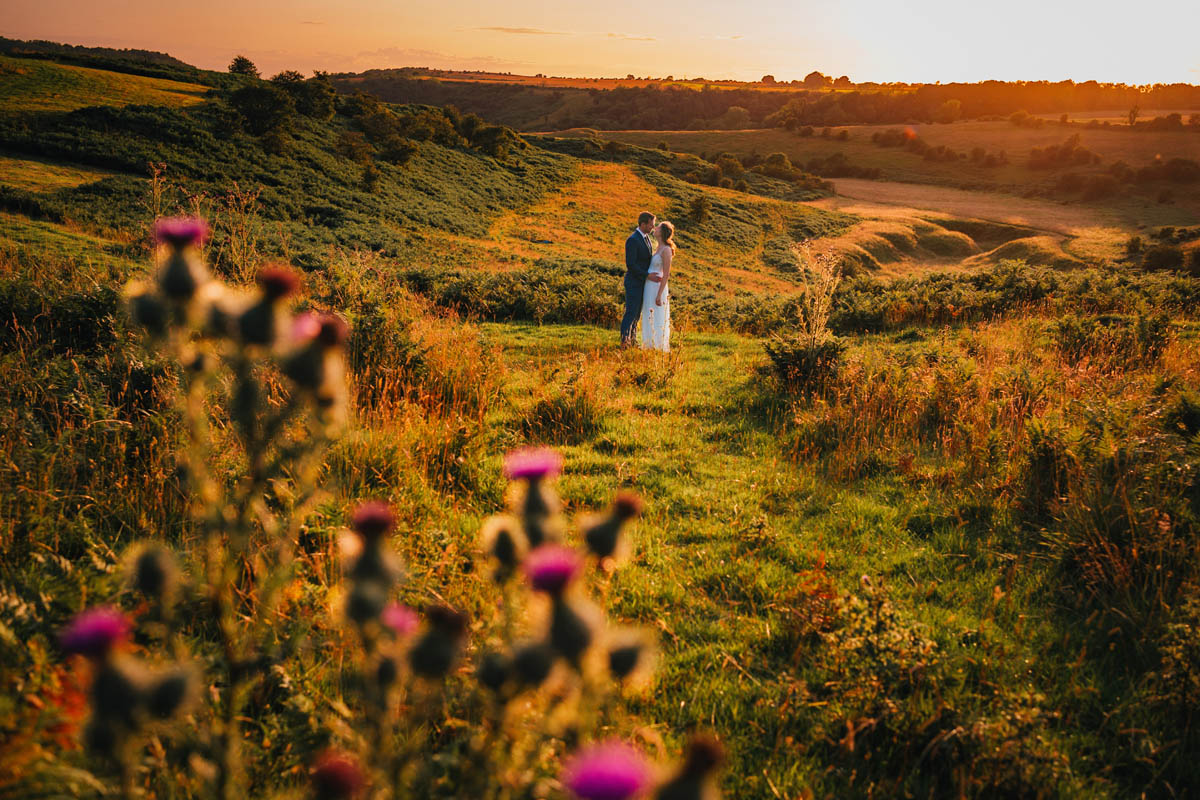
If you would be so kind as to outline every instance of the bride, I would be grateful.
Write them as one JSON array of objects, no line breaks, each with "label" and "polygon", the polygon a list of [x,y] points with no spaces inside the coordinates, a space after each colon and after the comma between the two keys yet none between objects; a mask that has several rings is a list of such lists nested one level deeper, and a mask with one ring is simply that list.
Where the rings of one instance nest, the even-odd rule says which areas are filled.
[{"label": "bride", "polygon": [[663,221],[654,229],[657,245],[649,270],[643,293],[641,329],[643,348],[670,352],[670,307],[668,285],[672,260],[676,250],[673,239],[674,227],[669,221]]}]

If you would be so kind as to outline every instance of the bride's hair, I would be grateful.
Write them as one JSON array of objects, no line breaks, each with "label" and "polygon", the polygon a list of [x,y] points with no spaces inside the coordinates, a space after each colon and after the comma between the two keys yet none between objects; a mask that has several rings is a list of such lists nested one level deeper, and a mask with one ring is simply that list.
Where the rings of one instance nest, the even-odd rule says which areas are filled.
[{"label": "bride's hair", "polygon": [[669,246],[674,254],[677,249],[673,239],[674,227],[672,223],[664,220],[659,224],[660,236],[665,245]]}]

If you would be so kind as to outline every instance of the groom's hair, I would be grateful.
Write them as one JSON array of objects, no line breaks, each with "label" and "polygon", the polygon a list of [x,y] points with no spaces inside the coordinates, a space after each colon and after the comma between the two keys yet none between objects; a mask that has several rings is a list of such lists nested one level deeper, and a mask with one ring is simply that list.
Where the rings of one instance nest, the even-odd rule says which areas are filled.
[{"label": "groom's hair", "polygon": [[655,215],[650,212],[641,212],[638,217],[638,224],[639,226],[647,222],[653,221],[655,219]]}]

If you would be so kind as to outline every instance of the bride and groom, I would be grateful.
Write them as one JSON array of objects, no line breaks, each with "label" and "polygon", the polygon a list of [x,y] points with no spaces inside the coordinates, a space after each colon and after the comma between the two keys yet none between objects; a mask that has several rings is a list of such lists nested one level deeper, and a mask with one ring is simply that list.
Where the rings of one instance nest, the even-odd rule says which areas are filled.
[{"label": "bride and groom", "polygon": [[625,311],[620,328],[622,345],[632,345],[634,330],[640,316],[641,326],[641,344],[643,348],[670,352],[670,306],[668,286],[672,260],[676,249],[673,239],[674,227],[670,222],[664,221],[656,225],[654,215],[643,211],[638,218],[638,225],[625,242],[625,258],[627,271],[624,277],[625,299]]}]

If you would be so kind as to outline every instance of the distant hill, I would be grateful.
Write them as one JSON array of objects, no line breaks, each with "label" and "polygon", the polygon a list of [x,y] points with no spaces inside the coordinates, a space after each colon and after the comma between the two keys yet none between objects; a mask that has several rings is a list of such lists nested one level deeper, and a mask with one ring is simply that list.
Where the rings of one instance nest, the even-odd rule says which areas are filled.
[{"label": "distant hill", "polygon": [[0,37],[0,55],[34,59],[47,59],[55,62],[131,74],[210,85],[229,85],[231,79],[223,73],[203,70],[162,52],[137,49],[120,49],[101,47],[89,47],[38,40],[20,40]]},{"label": "distant hill", "polygon": [[1200,110],[1200,86],[1177,84],[1146,87],[1090,82],[986,82],[967,84],[858,84],[817,75],[817,79],[791,84],[636,79],[574,80],[407,69],[393,69],[331,75],[341,92],[368,91],[390,102],[452,105],[492,121],[529,131],[586,127],[604,130],[670,130],[737,129],[791,125],[902,124],[1007,116],[1020,111],[1041,114],[1140,108]]}]

